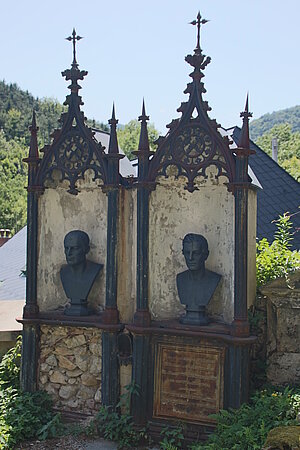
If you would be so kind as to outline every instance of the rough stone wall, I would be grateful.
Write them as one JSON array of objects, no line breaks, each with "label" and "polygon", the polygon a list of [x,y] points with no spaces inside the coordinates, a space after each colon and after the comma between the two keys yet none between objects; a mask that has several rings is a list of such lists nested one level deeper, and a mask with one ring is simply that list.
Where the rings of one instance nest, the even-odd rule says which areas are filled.
[{"label": "rough stone wall", "polygon": [[261,289],[261,293],[265,296],[267,309],[267,375],[268,381],[275,385],[292,384],[300,384],[300,270],[290,276],[287,281],[284,277],[269,283]]},{"label": "rough stone wall", "polygon": [[72,411],[81,412],[86,414],[91,413],[95,413],[99,408],[101,404],[101,330],[93,328],[58,327],[54,327],[42,325],[41,330],[39,372],[39,388],[48,392],[53,399],[55,407],[67,411]]},{"label": "rough stone wall", "polygon": [[182,241],[186,233],[199,233],[204,235],[208,241],[210,253],[206,264],[207,268],[222,275],[222,279],[209,305],[209,314],[216,318],[231,323],[233,316],[234,260],[234,196],[228,192],[221,179],[216,180],[213,173],[205,182],[199,184],[199,189],[191,193],[184,189],[186,179],[161,178],[155,190],[151,192],[149,218],[149,289],[150,309],[154,319],[170,319],[177,318],[184,309],[180,303],[177,292],[176,283],[176,274],[186,269],[184,258],[182,254]]},{"label": "rough stone wall", "polygon": [[39,199],[38,260],[37,295],[40,312],[55,310],[66,305],[68,301],[62,287],[59,273],[62,264],[66,264],[63,243],[64,237],[70,230],[79,229],[87,232],[90,238],[91,249],[87,256],[90,260],[104,264],[104,269],[97,278],[89,295],[89,305],[96,313],[103,309],[105,302],[106,244],[107,222],[107,198],[100,188],[82,180],[80,188],[81,192],[76,196],[68,193],[65,186],[59,185],[54,188],[49,187]]}]

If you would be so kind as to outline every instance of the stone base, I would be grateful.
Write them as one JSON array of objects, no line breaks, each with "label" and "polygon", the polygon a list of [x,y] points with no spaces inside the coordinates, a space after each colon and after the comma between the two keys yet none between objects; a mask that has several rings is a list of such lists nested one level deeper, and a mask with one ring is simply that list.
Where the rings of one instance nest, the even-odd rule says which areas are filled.
[{"label": "stone base", "polygon": [[92,328],[61,326],[54,327],[41,324],[40,356],[39,363],[39,389],[47,391],[53,399],[54,405],[57,408],[64,411],[73,411],[77,413],[92,414],[98,411],[101,404],[101,379],[102,363],[101,359],[102,351],[102,331],[98,329]]}]

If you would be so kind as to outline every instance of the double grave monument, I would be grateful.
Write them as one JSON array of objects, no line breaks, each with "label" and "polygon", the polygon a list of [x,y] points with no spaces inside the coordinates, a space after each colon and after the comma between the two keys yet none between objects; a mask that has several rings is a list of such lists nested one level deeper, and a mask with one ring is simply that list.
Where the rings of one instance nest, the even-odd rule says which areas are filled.
[{"label": "double grave monument", "polygon": [[96,140],[93,132],[85,123],[78,83],[88,73],[79,69],[76,59],[75,46],[78,37],[73,30],[74,59],[71,68],[61,73],[70,83],[65,103],[68,111],[61,116],[61,129],[54,131],[52,143],[39,152],[37,144],[37,125],[33,115],[28,163],[28,219],[26,303],[21,321],[24,327],[21,382],[25,392],[44,388],[53,397],[56,408],[73,416],[92,414],[102,405],[116,405],[126,385],[134,383],[141,393],[131,398],[132,415],[137,423],[148,423],[153,432],[168,424],[180,421],[186,422],[188,431],[204,435],[214,427],[214,420],[209,416],[222,408],[237,407],[248,398],[249,372],[249,353],[254,337],[249,334],[247,311],[255,296],[255,254],[256,192],[248,174],[249,143],[248,102],[245,109],[240,144],[233,147],[216,122],[208,117],[209,106],[203,99],[203,72],[210,60],[200,49],[200,26],[203,22],[199,14],[195,23],[198,27],[197,44],[193,54],[186,57],[193,70],[185,92],[189,98],[178,109],[182,116],[172,121],[166,136],[159,138],[156,153],[150,150],[147,129],[148,118],[143,104],[139,147],[137,151],[137,176],[128,178],[122,174],[116,131],[117,123],[114,109],[109,123],[111,129],[108,149]]}]

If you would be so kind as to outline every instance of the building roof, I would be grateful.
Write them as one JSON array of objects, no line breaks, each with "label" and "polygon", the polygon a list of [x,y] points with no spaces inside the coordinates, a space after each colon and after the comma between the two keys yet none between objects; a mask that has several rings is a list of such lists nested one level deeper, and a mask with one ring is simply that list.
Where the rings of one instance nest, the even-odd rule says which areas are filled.
[{"label": "building roof", "polygon": [[[121,155],[125,155],[125,157],[120,160],[120,173],[124,178],[129,177],[136,176],[136,169],[134,168],[132,163],[121,148],[119,148],[119,152]],[[94,133],[94,138],[99,142],[105,147],[105,153],[107,153],[109,147],[110,133],[106,132],[103,131],[98,129],[92,128],[92,129],[95,134]]]},{"label": "building roof", "polygon": [[[258,146],[254,142],[250,141],[250,148],[257,152],[249,157],[249,165],[263,188],[257,192],[257,235],[258,239],[267,238],[269,242],[273,242],[276,225],[272,222],[286,212],[293,214],[292,219],[295,234],[294,235],[293,247],[300,250],[300,184],[275,161]],[[238,126],[227,130],[227,131],[235,143],[238,142],[241,130]]]},{"label": "building roof", "polygon": [[9,240],[0,248],[0,300],[25,300],[26,277],[22,271],[26,271],[26,243],[27,227],[24,227]]}]

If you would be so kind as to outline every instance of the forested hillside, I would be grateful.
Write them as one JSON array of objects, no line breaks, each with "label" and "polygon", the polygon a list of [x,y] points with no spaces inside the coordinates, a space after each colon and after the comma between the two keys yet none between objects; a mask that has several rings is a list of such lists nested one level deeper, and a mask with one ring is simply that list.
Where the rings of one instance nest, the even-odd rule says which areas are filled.
[{"label": "forested hillside", "polygon": [[[27,156],[30,139],[30,134],[28,128],[31,122],[33,108],[36,112],[39,129],[38,138],[39,148],[50,143],[52,130],[59,127],[58,120],[65,107],[56,100],[47,98],[41,99],[35,98],[27,91],[23,91],[15,84],[7,84],[3,80],[0,84],[0,228],[10,228],[14,233],[26,224],[26,192],[24,188],[27,183],[27,165],[21,160]],[[259,119],[253,121],[250,126],[252,139],[265,151],[270,154],[272,138],[277,137],[278,141],[278,162],[283,167],[295,178],[300,182],[300,105],[270,114],[266,114]],[[131,121],[118,131],[119,143],[127,155],[131,158],[131,150],[137,150],[140,126],[137,121]],[[155,149],[154,141],[158,137],[158,133],[153,124],[148,124],[150,146]],[[100,123],[89,120],[87,124],[107,131],[109,127]]]},{"label": "forested hillside", "polygon": [[[27,156],[30,139],[29,125],[31,124],[33,108],[36,112],[37,116],[37,123],[39,128],[38,137],[39,148],[41,148],[46,144],[50,143],[53,130],[59,127],[59,118],[65,107],[56,100],[47,98],[41,99],[35,98],[27,91],[23,91],[15,84],[8,84],[0,80],[0,228],[7,228],[15,232],[24,226],[26,222],[26,191],[24,188],[27,183],[27,165],[21,160]],[[94,121],[88,120],[88,124],[101,129],[108,130],[107,126]]]},{"label": "forested hillside", "polygon": [[291,125],[292,132],[300,131],[300,105],[266,114],[265,114],[259,118],[254,120],[250,124],[250,129],[251,139],[255,141],[261,136],[265,133],[269,131],[276,125],[287,123]]}]

